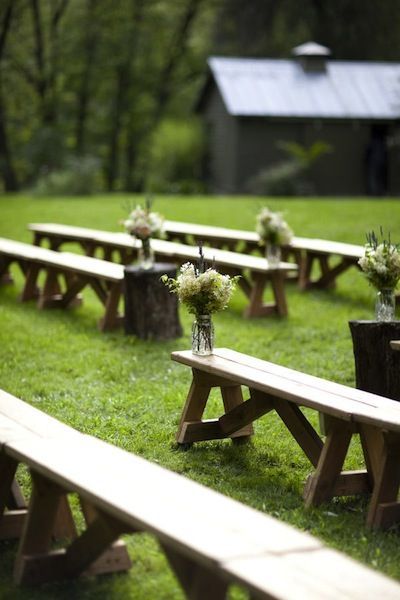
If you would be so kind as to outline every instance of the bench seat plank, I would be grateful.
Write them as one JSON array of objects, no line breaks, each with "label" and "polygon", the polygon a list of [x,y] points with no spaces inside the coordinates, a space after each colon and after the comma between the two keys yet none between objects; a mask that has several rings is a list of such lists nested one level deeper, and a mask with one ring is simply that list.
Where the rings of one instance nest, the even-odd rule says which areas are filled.
[{"label": "bench seat plank", "polygon": [[38,246],[33,246],[5,238],[0,238],[0,252],[16,258],[31,260],[43,265],[62,268],[63,270],[81,273],[90,276],[100,276],[104,279],[111,281],[121,281],[124,276],[124,270],[123,266],[103,260],[67,252],[60,253]]},{"label": "bench seat plank", "polygon": [[[84,240],[96,242],[100,244],[111,244],[121,248],[136,249],[140,248],[140,241],[125,233],[115,233],[87,228],[56,224],[29,224],[29,230],[38,231],[49,236],[53,230],[58,236],[66,241],[79,241]],[[206,260],[211,263],[214,258],[216,264],[229,267],[236,267],[240,269],[250,269],[257,272],[265,273],[275,269],[269,268],[266,260],[260,257],[212,248],[204,247],[203,249]],[[152,239],[152,247],[155,253],[173,259],[178,259],[186,261],[195,261],[199,258],[198,247],[181,244],[159,239]],[[282,262],[278,268],[284,271],[296,271],[297,267],[291,263]]]},{"label": "bench seat plank", "polygon": [[[196,538],[196,544],[211,561],[236,557],[242,553],[281,552],[319,547],[319,543],[310,537],[300,534],[288,526],[281,527],[280,523],[269,518],[265,522],[265,531],[257,523],[258,513],[249,508],[154,464],[86,435],[77,448],[66,453],[64,443],[56,440],[15,440],[7,444],[7,453],[19,461],[30,464],[35,471],[66,489],[75,491],[106,512],[140,530],[151,531],[166,543],[179,546],[184,540],[190,546],[190,539]],[[106,478],[102,477],[97,467],[100,463],[102,472],[113,474],[114,485],[110,486]],[[149,498],[158,499],[162,489],[162,502],[149,502]],[[206,519],[208,526],[206,531],[200,514]],[[131,472],[135,474],[133,479],[126,475]],[[137,487],[135,481],[141,483]],[[215,524],[215,539],[213,534]]]},{"label": "bench seat plank", "polygon": [[48,415],[40,410],[21,400],[3,390],[0,390],[0,416],[8,421],[10,426],[15,426],[16,428],[26,430],[26,433],[41,437],[71,437],[71,441],[76,437],[80,435],[77,430]]},{"label": "bench seat plank", "polygon": [[[204,247],[204,255],[209,264],[214,264],[221,272],[231,275],[240,275],[239,284],[249,299],[249,304],[243,315],[247,317],[259,317],[274,314],[284,317],[288,314],[284,286],[284,281],[289,273],[297,272],[298,268],[296,264],[283,262],[276,266],[269,265],[265,258],[246,254]],[[35,235],[35,244],[40,245],[43,240],[48,239],[53,249],[59,249],[63,242],[78,242],[84,250],[92,255],[97,249],[102,249],[107,258],[111,259],[114,251],[119,252],[121,262],[126,263],[134,259],[141,245],[140,241],[125,233],[115,233],[65,225],[47,223],[35,224],[28,225]],[[152,239],[152,246],[156,259],[164,260],[168,259],[180,265],[186,262],[196,262],[198,258],[198,248],[192,245],[188,245],[157,239]],[[273,302],[269,304],[263,304],[263,295],[267,282],[271,283]]]},{"label": "bench seat plank", "polygon": [[257,582],[257,589],[263,589],[274,597],[282,597],[292,600],[298,600],[302,597],[300,591],[305,585],[307,590],[307,600],[331,600],[346,599],[359,596],[367,600],[375,600],[380,597],[389,600],[398,600],[399,591],[396,584],[377,572],[373,572],[369,569],[333,550],[323,548],[304,553],[289,553],[284,556],[272,556],[268,558],[267,569],[263,564],[264,558],[257,557],[233,560],[226,564],[225,568],[233,573],[238,579],[242,575],[248,578],[251,572],[251,579]]},{"label": "bench seat plank", "polygon": [[191,351],[173,352],[171,356],[173,360],[231,380],[241,384],[322,412],[329,415],[338,416],[345,420],[351,421],[356,418],[357,422],[368,423],[374,423],[380,427],[387,426],[396,431],[400,431],[400,407],[399,403],[383,397],[351,388],[265,361],[253,359],[247,355],[225,349],[215,349],[212,355],[208,357],[201,357],[193,355]]},{"label": "bench seat plank", "polygon": [[[254,231],[232,229],[216,226],[202,225],[191,223],[166,220],[164,224],[167,234],[182,234],[205,240],[212,238],[213,240],[230,241],[235,240],[251,244],[260,245],[260,236]],[[346,256],[350,258],[360,258],[364,250],[362,246],[353,244],[326,240],[317,238],[313,238],[293,236],[290,246],[297,249],[312,250],[328,254],[336,254]],[[34,227],[39,229],[37,223]],[[44,232],[46,227],[43,227]]]}]

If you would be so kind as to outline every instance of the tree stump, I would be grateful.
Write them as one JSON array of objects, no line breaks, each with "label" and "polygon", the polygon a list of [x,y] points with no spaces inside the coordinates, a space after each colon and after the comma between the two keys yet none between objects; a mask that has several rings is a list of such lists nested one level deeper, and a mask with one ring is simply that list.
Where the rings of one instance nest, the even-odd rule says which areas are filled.
[{"label": "tree stump", "polygon": [[350,321],[349,324],[352,337],[355,362],[356,388],[396,400],[400,400],[400,352],[393,350],[390,346],[390,341],[400,338],[400,321],[385,322],[371,321]]},{"label": "tree stump", "polygon": [[176,265],[165,263],[155,263],[151,269],[145,270],[138,266],[126,266],[125,271],[125,283],[124,290],[125,310],[124,325],[126,334],[133,334],[142,339],[164,340],[176,338],[182,336],[182,329],[179,318],[177,296],[172,294],[161,280],[161,276],[166,274],[170,277],[176,277]]}]

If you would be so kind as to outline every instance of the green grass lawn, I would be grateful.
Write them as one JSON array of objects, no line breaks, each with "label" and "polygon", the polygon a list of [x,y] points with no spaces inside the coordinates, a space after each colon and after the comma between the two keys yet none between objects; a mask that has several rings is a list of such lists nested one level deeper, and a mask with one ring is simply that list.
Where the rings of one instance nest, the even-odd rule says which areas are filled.
[{"label": "green grass lawn", "polygon": [[[305,510],[301,495],[304,481],[312,467],[275,415],[268,415],[256,422],[254,441],[248,446],[234,447],[229,441],[200,443],[186,453],[176,448],[174,436],[190,379],[190,370],[170,361],[170,351],[190,348],[191,317],[182,308],[180,314],[185,333],[180,340],[165,342],[143,342],[120,331],[104,334],[97,331],[96,322],[103,312],[98,300],[90,291],[84,293],[84,306],[67,311],[38,311],[34,303],[18,303],[23,278],[14,267],[15,285],[0,287],[0,387],[80,430],[92,434],[180,473],[315,535],[329,545],[400,580],[400,527],[374,534],[365,528],[366,500],[350,498],[336,500],[317,509]],[[284,320],[272,317],[245,321],[241,314],[247,302],[241,291],[237,289],[228,309],[214,317],[217,346],[230,348],[348,385],[354,386],[354,365],[348,320],[373,318],[374,293],[357,269],[353,268],[340,277],[335,290],[301,292],[292,284],[287,287],[289,317]],[[157,197],[155,208],[167,218],[253,230],[255,215],[263,204],[283,212],[296,235],[322,238],[364,244],[365,232],[382,227],[392,233],[393,241],[400,241],[400,205],[398,200],[333,199],[263,200],[258,198],[180,197]],[[13,542],[1,543],[0,598],[20,600],[65,598],[121,600],[179,599],[182,595],[154,541],[146,535],[126,537],[134,565],[129,573],[45,586],[35,591],[14,588],[11,575],[17,545]],[[29,242],[32,238],[26,227],[28,222],[57,222],[118,231],[128,206],[140,198],[114,195],[82,199],[70,198],[42,199],[19,196],[0,196],[0,236]],[[357,439],[353,444],[347,466],[354,468],[363,467]],[[207,410],[207,417],[218,409],[216,396]],[[28,491],[29,480],[23,470],[19,476],[23,486]],[[150,498],[149,502],[159,502],[160,498]],[[232,596],[243,598],[237,590]]]}]

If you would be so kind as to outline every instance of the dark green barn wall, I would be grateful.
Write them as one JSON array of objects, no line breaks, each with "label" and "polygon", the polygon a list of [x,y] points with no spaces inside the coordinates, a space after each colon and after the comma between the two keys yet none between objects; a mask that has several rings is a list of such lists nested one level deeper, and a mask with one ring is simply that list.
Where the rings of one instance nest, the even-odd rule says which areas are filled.
[{"label": "dark green barn wall", "polygon": [[237,120],[228,114],[225,108],[219,92],[214,86],[208,98],[204,114],[207,131],[208,141],[208,166],[210,181],[210,185],[213,192],[218,193],[235,193],[237,190],[237,175],[235,166],[237,161]]},{"label": "dark green barn wall", "polygon": [[[247,117],[234,117],[228,114],[219,91],[214,85],[210,90],[203,106],[203,113],[207,127],[209,151],[208,165],[210,190],[215,193],[244,193],[248,191],[248,183],[260,170],[289,158],[277,145],[281,141],[295,141],[306,147],[319,140],[327,142],[333,148],[331,153],[321,157],[311,170],[312,190],[319,195],[366,195],[365,151],[370,137],[371,123],[360,121],[333,121],[312,119],[306,120]],[[400,134],[399,144],[389,148],[389,184],[388,193],[392,195],[400,195]],[[389,138],[394,132],[394,123],[389,128]]]}]

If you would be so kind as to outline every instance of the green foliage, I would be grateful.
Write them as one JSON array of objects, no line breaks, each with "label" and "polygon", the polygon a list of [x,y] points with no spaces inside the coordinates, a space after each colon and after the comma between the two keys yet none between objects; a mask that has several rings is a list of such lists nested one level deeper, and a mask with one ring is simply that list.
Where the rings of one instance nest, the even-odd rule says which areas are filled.
[{"label": "green foliage", "polygon": [[[83,306],[70,310],[38,310],[34,302],[18,303],[23,278],[18,268],[12,268],[15,284],[0,287],[0,387],[64,422],[182,474],[312,534],[330,546],[400,580],[399,527],[381,533],[367,530],[365,524],[367,502],[359,498],[340,499],[306,511],[301,495],[306,476],[313,469],[277,416],[272,412],[256,422],[252,445],[235,447],[228,440],[195,444],[187,453],[178,450],[173,439],[190,382],[190,370],[170,360],[170,351],[190,348],[191,318],[184,309],[179,313],[185,331],[181,339],[166,342],[142,341],[121,331],[105,334],[98,331],[95,325],[103,310],[91,289],[83,291]],[[354,360],[348,320],[372,318],[375,293],[355,267],[340,276],[334,290],[300,292],[295,285],[287,284],[289,317],[245,320],[241,314],[248,301],[239,288],[235,292],[227,310],[215,315],[216,344],[348,385],[354,385]],[[157,196],[156,208],[169,219],[253,230],[255,217],[263,203],[285,215],[298,235],[363,244],[366,233],[381,224],[384,230],[400,231],[398,200],[270,199]],[[147,536],[136,534],[125,537],[134,566],[127,574],[87,578],[29,589],[14,587],[11,573],[18,545],[13,541],[1,541],[0,597],[16,600],[96,599],[119,600],[180,600],[184,597],[156,543]],[[0,197],[0,235],[28,242],[32,238],[26,227],[28,222],[59,222],[117,231],[127,201],[144,205],[144,197],[120,195],[96,196],[88,198],[33,198],[15,195]],[[346,469],[363,468],[359,440],[353,440]],[[214,393],[204,417],[211,418],[221,415],[221,399]],[[29,491],[29,478],[23,473],[18,475],[25,491]],[[313,424],[317,426],[317,414],[306,411]],[[235,599],[244,597],[235,591]],[[74,251],[77,246],[65,246]]]},{"label": "green foliage", "polygon": [[295,0],[253,0],[244,4],[241,0],[224,0],[218,12],[215,30],[215,43],[219,54],[266,57],[273,56],[281,58],[290,56],[291,48],[307,40],[315,40],[331,48],[335,58],[361,60],[400,60],[397,38],[400,27],[400,6],[397,0],[365,0],[358,2],[351,0],[337,0],[333,2],[325,2],[310,0],[299,2]]},{"label": "green foliage", "polygon": [[289,159],[280,162],[260,170],[258,174],[249,181],[248,188],[250,192],[258,195],[289,196],[309,195],[315,192],[307,176],[308,172],[318,159],[324,155],[332,151],[331,145],[323,141],[316,141],[308,147],[306,147],[294,141],[288,142],[282,141],[277,143],[277,146],[283,150],[289,155]]},{"label": "green foliage", "polygon": [[[85,154],[96,156],[101,162],[109,190],[142,188],[153,134],[164,118],[185,119],[191,111],[206,63],[209,41],[209,24],[214,14],[209,2],[186,0],[178,2],[139,1],[113,2],[109,0],[56,2],[52,0],[41,0],[38,6],[36,23],[30,2],[20,2],[13,12],[7,36],[2,37],[3,16],[0,8],[0,37],[6,43],[3,57],[0,49],[0,68],[1,72],[0,101],[11,158],[23,187],[31,185],[44,169],[60,169],[66,152],[78,156]],[[196,175],[189,165],[180,173],[181,166],[173,166],[164,173],[167,183],[161,182],[163,188],[177,184],[181,189],[192,188]]]},{"label": "green foliage", "polygon": [[152,139],[152,147],[148,170],[147,189],[157,193],[198,193],[203,191],[200,181],[201,167],[205,145],[203,131],[199,121],[193,118],[182,120],[165,120],[156,130]]},{"label": "green foliage", "polygon": [[325,154],[332,152],[332,147],[329,143],[319,140],[317,140],[308,147],[294,141],[284,141],[278,142],[277,146],[286,152],[291,158],[305,169],[309,169],[317,160]]},{"label": "green foliage", "polygon": [[257,195],[280,196],[299,196],[303,191],[303,179],[304,169],[299,162],[291,160],[275,164],[259,171],[259,173],[249,181],[247,185],[249,192]]},{"label": "green foliage", "polygon": [[87,156],[77,158],[71,157],[65,161],[64,168],[59,169],[45,173],[39,178],[33,191],[36,195],[41,196],[74,195],[89,195],[94,193],[99,190],[101,181],[99,166],[99,160],[91,156]]}]

